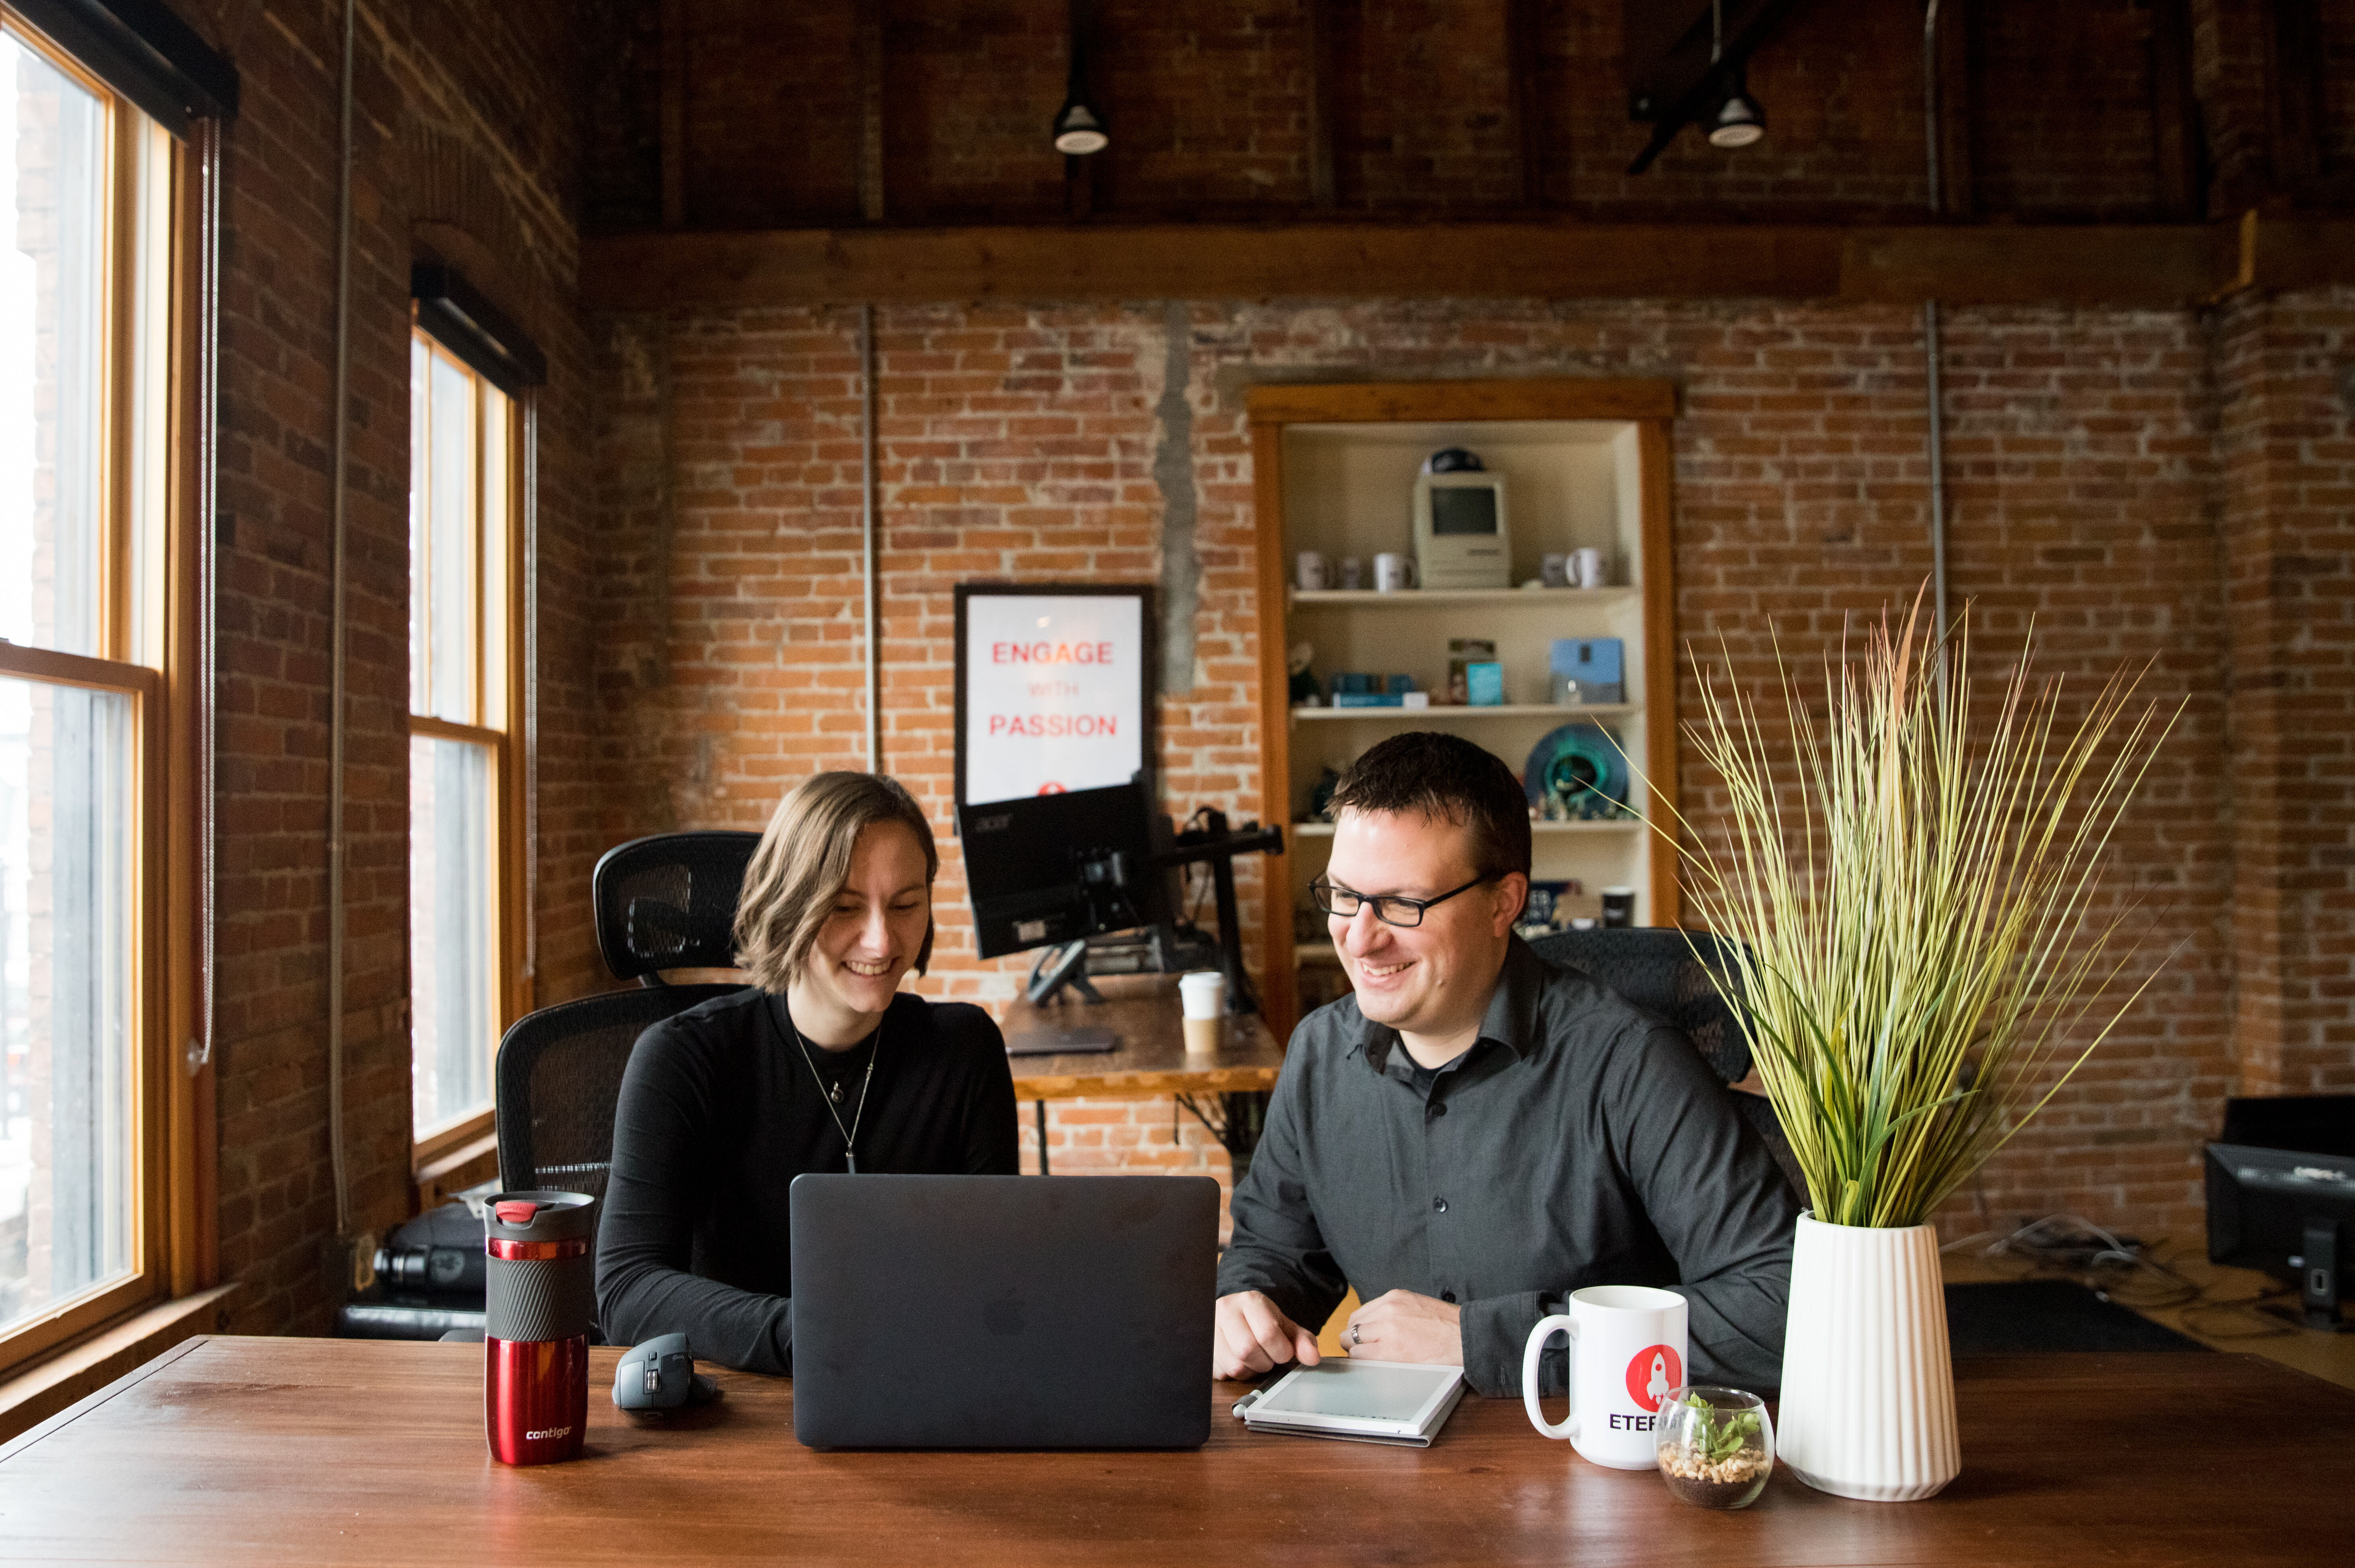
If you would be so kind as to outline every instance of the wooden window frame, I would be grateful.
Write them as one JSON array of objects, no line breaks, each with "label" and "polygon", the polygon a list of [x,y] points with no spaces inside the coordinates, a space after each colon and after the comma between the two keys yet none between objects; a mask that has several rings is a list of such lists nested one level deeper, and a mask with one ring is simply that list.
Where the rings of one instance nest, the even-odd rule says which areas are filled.
[{"label": "wooden window frame", "polygon": [[[496,723],[462,723],[412,711],[408,715],[408,734],[481,746],[489,755],[495,846],[491,919],[498,939],[496,1004],[498,1034],[533,1008],[533,982],[526,966],[525,769],[517,731],[527,695],[521,634],[525,603],[525,450],[531,427],[523,397],[504,392],[423,327],[412,323],[412,340],[464,375],[473,391],[475,429],[473,535],[476,549],[472,629],[473,697],[475,717]],[[496,1104],[421,1135],[412,1128],[412,1173],[421,1208],[496,1172]],[[479,434],[485,418],[485,392],[505,399],[507,439],[503,590],[493,604],[481,525],[485,463]],[[411,1065],[415,1062],[412,1016]]]},{"label": "wooden window frame", "polygon": [[[198,249],[204,237],[194,193],[197,154],[11,9],[0,6],[8,35],[106,105],[106,263],[101,493],[100,656],[0,643],[0,676],[127,694],[132,699],[131,983],[128,1138],[132,1209],[128,1275],[77,1292],[0,1332],[0,1377],[164,1301],[207,1287],[218,1274],[211,1058],[202,1050],[198,876],[200,575],[197,408]],[[144,393],[155,423],[144,457],[135,447]],[[164,317],[141,332],[142,292]]]}]

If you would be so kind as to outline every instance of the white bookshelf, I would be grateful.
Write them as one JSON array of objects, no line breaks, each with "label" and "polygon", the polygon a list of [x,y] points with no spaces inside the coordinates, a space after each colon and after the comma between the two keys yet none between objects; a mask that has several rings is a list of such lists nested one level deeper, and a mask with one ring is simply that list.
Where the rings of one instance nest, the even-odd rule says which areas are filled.
[{"label": "white bookshelf", "polygon": [[[1326,769],[1338,770],[1384,736],[1421,727],[1466,735],[1522,774],[1531,750],[1554,726],[1587,720],[1604,725],[1638,764],[1630,803],[1646,807],[1644,779],[1673,785],[1673,684],[1668,652],[1674,614],[1667,546],[1667,432],[1674,395],[1657,384],[1554,381],[1253,390],[1263,605],[1282,605],[1280,626],[1262,620],[1265,764],[1263,820],[1286,824],[1288,853],[1269,868],[1262,916],[1271,1025],[1287,1029],[1301,964],[1293,917],[1330,852],[1332,825],[1309,818],[1310,799]],[[1604,552],[1609,582],[1600,588],[1301,590],[1292,581],[1299,552],[1321,552],[1329,575],[1354,556],[1369,581],[1375,554],[1410,551],[1412,482],[1428,453],[1448,446],[1470,448],[1507,480],[1513,585],[1539,577],[1542,556],[1592,547]],[[1533,822],[1536,878],[1580,882],[1572,913],[1596,915],[1603,885],[1635,886],[1643,924],[1674,920],[1673,866],[1639,821]],[[1412,676],[1420,689],[1444,694],[1451,638],[1491,640],[1505,673],[1505,704],[1420,707],[1292,707],[1283,670],[1288,649],[1307,642],[1320,685],[1339,672]],[[1619,638],[1625,661],[1625,703],[1562,707],[1550,702],[1550,651],[1555,639]]]}]

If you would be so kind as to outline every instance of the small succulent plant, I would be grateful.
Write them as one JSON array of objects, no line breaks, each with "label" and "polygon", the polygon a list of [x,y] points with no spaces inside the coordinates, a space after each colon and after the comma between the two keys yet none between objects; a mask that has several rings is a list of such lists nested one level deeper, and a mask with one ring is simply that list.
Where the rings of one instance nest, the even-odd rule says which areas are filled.
[{"label": "small succulent plant", "polygon": [[1690,1428],[1696,1446],[1708,1464],[1721,1464],[1737,1455],[1760,1431],[1760,1415],[1754,1411],[1718,1411],[1698,1393],[1688,1393],[1683,1403],[1700,1413]]}]

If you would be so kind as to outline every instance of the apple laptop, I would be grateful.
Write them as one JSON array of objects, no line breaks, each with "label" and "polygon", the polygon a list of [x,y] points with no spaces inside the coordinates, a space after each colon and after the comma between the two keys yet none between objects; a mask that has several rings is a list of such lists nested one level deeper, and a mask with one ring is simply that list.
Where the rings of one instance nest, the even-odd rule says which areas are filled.
[{"label": "apple laptop", "polygon": [[804,1174],[790,1186],[794,1426],[799,1440],[816,1448],[1129,1448],[1199,1446],[1209,1436],[1219,1188],[1209,1178]]}]

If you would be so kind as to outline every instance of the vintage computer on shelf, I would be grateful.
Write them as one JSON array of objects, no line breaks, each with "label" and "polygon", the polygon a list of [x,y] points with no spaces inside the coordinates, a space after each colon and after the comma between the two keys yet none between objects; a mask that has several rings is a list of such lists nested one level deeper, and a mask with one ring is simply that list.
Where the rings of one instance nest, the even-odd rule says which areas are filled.
[{"label": "vintage computer on shelf", "polygon": [[2205,1171],[2210,1261],[2260,1270],[2294,1282],[2301,1292],[2297,1309],[2271,1308],[2308,1329],[2339,1332],[2355,1331],[2340,1312],[2341,1273],[2355,1238],[2355,1096],[2235,1097],[2229,1100],[2222,1139],[2205,1147]]}]

